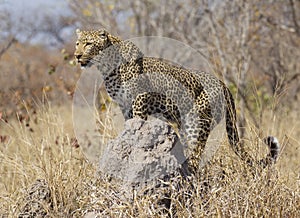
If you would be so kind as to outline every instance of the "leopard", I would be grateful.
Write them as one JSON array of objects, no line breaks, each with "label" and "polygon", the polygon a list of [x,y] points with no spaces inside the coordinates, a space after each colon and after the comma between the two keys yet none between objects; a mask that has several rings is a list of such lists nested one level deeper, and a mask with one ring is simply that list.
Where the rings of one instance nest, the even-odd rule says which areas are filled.
[{"label": "leopard", "polygon": [[168,122],[172,123],[180,129],[180,140],[183,140],[186,148],[188,167],[190,171],[196,171],[202,154],[210,134],[216,125],[224,118],[226,123],[226,130],[230,145],[235,153],[243,160],[251,166],[255,164],[264,167],[271,165],[276,162],[279,150],[279,144],[276,138],[269,137],[265,141],[269,148],[270,152],[265,158],[256,162],[246,150],[243,144],[240,140],[236,123],[236,110],[233,95],[225,83],[212,74],[204,71],[189,69],[165,59],[145,56],[143,52],[134,43],[129,40],[123,40],[117,36],[113,35],[104,29],[94,30],[84,30],[76,29],[77,38],[74,55],[76,62],[83,68],[87,68],[95,65],[103,78],[105,87],[109,95],[119,106],[126,120],[136,117],[146,120],[150,116],[158,115]]}]

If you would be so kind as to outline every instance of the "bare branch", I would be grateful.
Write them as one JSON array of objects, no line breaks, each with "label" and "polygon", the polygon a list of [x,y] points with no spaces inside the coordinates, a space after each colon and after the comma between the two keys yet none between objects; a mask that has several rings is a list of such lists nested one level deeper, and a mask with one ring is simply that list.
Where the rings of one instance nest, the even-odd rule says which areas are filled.
[{"label": "bare branch", "polygon": [[296,33],[300,36],[300,28],[297,17],[296,8],[294,1],[295,0],[289,0],[291,7],[292,13],[292,17],[295,28]]},{"label": "bare branch", "polygon": [[13,37],[12,37],[4,48],[1,49],[0,54],[0,60],[2,56],[15,42],[16,44],[17,40]]}]

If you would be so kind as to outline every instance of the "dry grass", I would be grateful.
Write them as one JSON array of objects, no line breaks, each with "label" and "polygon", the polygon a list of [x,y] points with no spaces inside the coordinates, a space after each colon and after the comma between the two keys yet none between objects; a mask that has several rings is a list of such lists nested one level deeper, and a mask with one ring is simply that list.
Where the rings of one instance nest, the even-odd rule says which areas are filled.
[{"label": "dry grass", "polygon": [[[201,178],[192,180],[189,184],[185,184],[179,193],[174,187],[163,189],[152,194],[136,193],[135,198],[125,200],[122,196],[117,182],[98,175],[96,171],[96,166],[89,163],[81,152],[74,144],[69,108],[61,109],[41,108],[36,114],[32,114],[29,122],[1,122],[1,135],[10,137],[3,137],[0,146],[0,211],[1,217],[17,217],[29,201],[27,197],[30,187],[39,179],[44,179],[49,189],[51,203],[42,205],[49,217],[82,217],[86,214],[92,215],[97,214],[101,217],[159,217],[163,216],[178,217],[204,217],[208,216],[219,217],[300,217],[299,149],[298,151],[299,142],[290,136],[289,140],[285,140],[285,149],[280,158],[278,163],[274,168],[256,172],[255,176],[237,157],[227,145],[222,146],[209,167],[203,170]],[[253,152],[260,152],[262,145],[255,140],[257,133],[253,130],[249,130],[252,141],[248,142]],[[164,195],[171,199],[171,209],[165,209],[160,203]],[[284,135],[278,136],[283,139]]]}]

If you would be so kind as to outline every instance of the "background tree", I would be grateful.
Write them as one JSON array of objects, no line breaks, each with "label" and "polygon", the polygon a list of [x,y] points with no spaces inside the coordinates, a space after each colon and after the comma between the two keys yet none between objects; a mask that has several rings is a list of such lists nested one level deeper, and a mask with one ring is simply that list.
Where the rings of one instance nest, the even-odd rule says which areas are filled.
[{"label": "background tree", "polygon": [[[114,1],[100,1],[92,0],[84,1],[77,0],[70,2],[70,6],[80,21],[80,25],[86,28],[105,28],[114,33],[124,37],[135,36],[146,36],[150,35],[170,37],[185,42],[203,54],[211,64],[211,70],[221,77],[238,97],[239,127],[246,127],[246,114],[254,125],[258,128],[267,105],[272,105],[273,109],[277,110],[279,101],[292,107],[300,88],[298,81],[300,68],[298,60],[300,56],[299,46],[300,42],[299,27],[300,2],[295,0],[281,1],[256,0],[252,1],[227,0],[223,1],[212,0],[158,1],[145,0],[128,2]],[[245,133],[244,128],[240,128],[242,137]]]}]

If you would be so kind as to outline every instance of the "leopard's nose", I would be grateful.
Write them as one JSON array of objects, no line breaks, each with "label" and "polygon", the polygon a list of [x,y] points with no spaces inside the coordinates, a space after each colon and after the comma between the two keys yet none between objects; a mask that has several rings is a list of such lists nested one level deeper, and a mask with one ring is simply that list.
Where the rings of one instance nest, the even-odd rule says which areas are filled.
[{"label": "leopard's nose", "polygon": [[75,56],[78,61],[82,56],[82,54],[76,54]]}]

